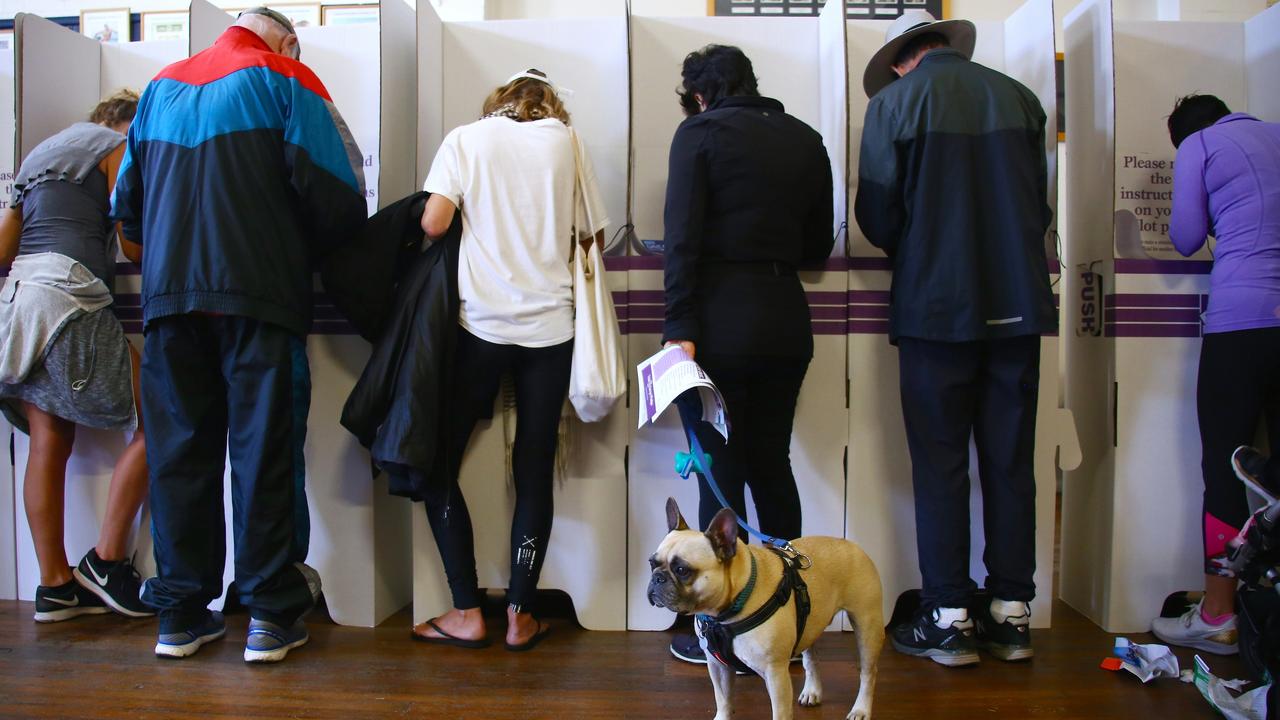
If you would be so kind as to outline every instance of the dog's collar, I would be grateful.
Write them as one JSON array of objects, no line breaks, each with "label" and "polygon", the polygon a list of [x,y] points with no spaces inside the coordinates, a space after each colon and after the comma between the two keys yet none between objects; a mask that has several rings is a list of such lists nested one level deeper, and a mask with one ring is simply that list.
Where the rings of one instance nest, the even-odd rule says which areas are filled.
[{"label": "dog's collar", "polygon": [[742,611],[754,588],[757,578],[757,562],[754,554],[749,553],[751,562],[751,569],[749,579],[747,583],[741,591],[736,596],[734,601],[729,608],[718,616],[718,618],[725,618],[730,617]]}]

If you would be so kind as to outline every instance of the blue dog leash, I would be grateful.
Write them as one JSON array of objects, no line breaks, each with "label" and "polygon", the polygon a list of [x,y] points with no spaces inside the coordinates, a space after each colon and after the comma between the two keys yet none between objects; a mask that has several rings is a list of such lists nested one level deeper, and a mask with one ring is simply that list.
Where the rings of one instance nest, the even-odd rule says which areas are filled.
[{"label": "blue dog leash", "polygon": [[737,524],[750,535],[755,537],[763,543],[794,555],[803,557],[788,541],[767,535],[750,526],[732,509],[715,480],[711,471],[711,457],[704,452],[691,425],[685,422],[682,415],[682,423],[689,445],[690,452],[677,452],[675,458],[675,470],[683,479],[687,479],[692,471],[702,475],[723,508],[729,509],[734,513]]}]

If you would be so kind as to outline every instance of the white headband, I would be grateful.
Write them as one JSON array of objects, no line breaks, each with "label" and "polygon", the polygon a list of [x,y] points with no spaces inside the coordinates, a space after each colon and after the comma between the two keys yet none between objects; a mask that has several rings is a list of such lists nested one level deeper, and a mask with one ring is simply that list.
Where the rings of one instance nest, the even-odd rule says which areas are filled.
[{"label": "white headband", "polygon": [[552,82],[545,76],[535,74],[528,71],[523,71],[509,77],[504,84],[508,85],[519,79],[530,79],[548,84],[559,97],[563,100],[570,98],[574,95],[574,91],[568,88],[557,85]]}]

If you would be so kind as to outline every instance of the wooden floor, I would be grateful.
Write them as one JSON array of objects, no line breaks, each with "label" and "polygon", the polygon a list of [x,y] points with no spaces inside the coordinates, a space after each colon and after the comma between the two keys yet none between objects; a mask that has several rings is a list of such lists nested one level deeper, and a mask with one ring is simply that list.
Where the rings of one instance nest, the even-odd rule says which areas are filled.
[{"label": "wooden floor", "polygon": [[[277,666],[247,666],[241,659],[247,617],[229,616],[227,637],[185,660],[159,660],[152,655],[156,623],[109,616],[88,617],[49,626],[31,622],[32,603],[0,601],[0,716],[58,718],[176,717],[426,718],[711,718],[715,705],[705,669],[674,661],[667,653],[668,633],[583,631],[566,619],[557,620],[554,634],[532,653],[508,653],[498,644],[480,651],[435,647],[409,641],[407,612],[372,630],[336,626],[321,618],[311,617],[312,642]],[[878,719],[1123,718],[1127,720],[1176,720],[1216,717],[1192,685],[1163,679],[1144,687],[1131,675],[1102,671],[1097,665],[1110,651],[1112,638],[1059,602],[1053,629],[1035,634],[1036,659],[1029,664],[1011,665],[987,659],[976,669],[953,670],[884,650],[874,715]],[[826,692],[823,707],[796,710],[796,720],[844,718],[854,698],[856,684],[850,635],[829,634],[818,643]],[[739,678],[736,688],[738,718],[769,718],[769,701],[759,678]],[[1234,678],[1240,669],[1235,659],[1212,658],[1211,667],[1221,675]],[[802,670],[793,668],[798,693]],[[1191,653],[1178,652],[1186,668]]]}]

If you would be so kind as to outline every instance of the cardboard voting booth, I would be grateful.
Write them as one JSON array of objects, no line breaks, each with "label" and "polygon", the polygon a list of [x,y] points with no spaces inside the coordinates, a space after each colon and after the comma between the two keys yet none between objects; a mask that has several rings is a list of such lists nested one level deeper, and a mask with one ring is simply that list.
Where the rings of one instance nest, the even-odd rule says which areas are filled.
[{"label": "cardboard voting booth", "polygon": [[[337,422],[343,404],[370,350],[318,291],[315,321],[308,343],[313,395],[306,443],[307,489],[311,529],[309,562],[321,572],[329,613],[342,624],[373,626],[410,602],[408,503],[387,496],[385,482],[372,476],[367,454]],[[383,151],[411,155],[415,139],[413,107],[401,101],[413,88],[413,11],[402,0],[389,0],[381,7],[380,26],[300,28],[299,34],[307,63],[323,81],[364,154],[370,212],[413,191],[412,165],[397,157],[382,174],[378,160]],[[19,26],[20,57],[18,65],[19,145],[24,154],[39,141],[78,119],[104,94],[122,85],[141,89],[165,65],[188,55],[188,47],[174,42],[140,42],[104,46],[34,16],[25,16]],[[124,442],[123,434],[80,430],[67,475],[67,549],[73,562],[95,541],[111,472]],[[123,264],[117,282],[117,305],[132,343],[141,348],[141,315],[138,271]],[[192,2],[191,51],[196,53],[212,44],[234,18],[204,0]],[[30,598],[39,579],[24,514],[16,507],[19,596]],[[137,538],[138,564],[145,576],[155,572],[144,512]],[[225,503],[228,520],[226,583],[233,578],[230,508],[229,464]],[[15,455],[19,498],[27,446],[26,437],[17,433]],[[97,74],[70,73],[68,67],[97,68]]]},{"label": "cardboard voting booth", "polygon": [[[849,231],[848,351],[849,419],[846,536],[862,545],[878,565],[884,589],[887,615],[897,597],[907,589],[920,587],[917,553],[911,464],[902,417],[897,350],[887,342],[891,264],[882,252],[869,244],[851,217]],[[1048,118],[1045,149],[1048,159],[1050,204],[1056,204],[1056,109],[1053,12],[1051,0],[1030,0],[1003,21],[978,22],[974,61],[1005,73],[1027,86],[1038,96]],[[1035,460],[1036,488],[1036,582],[1038,601],[1033,606],[1032,627],[1048,627],[1052,615],[1055,513],[1058,461],[1066,468],[1074,457],[1074,432],[1070,415],[1059,407],[1058,337],[1045,335],[1042,340]],[[848,20],[850,160],[849,207],[855,194],[862,129],[868,100],[862,88],[862,75],[868,61],[882,45],[889,21]],[[976,454],[971,448],[970,576],[981,586],[987,575],[982,556],[984,546],[982,500]],[[1051,266],[1056,260],[1052,231],[1045,240]],[[1049,268],[1057,293],[1057,267]]]},{"label": "cardboard voting booth", "polygon": [[[443,22],[427,3],[418,4],[418,136],[417,179],[420,187],[442,138],[451,129],[478,119],[485,97],[512,75],[533,67],[546,72],[556,85],[572,90],[563,100],[588,150],[611,221],[604,233],[608,241],[626,220],[628,109],[627,23],[621,7],[616,15],[586,19]],[[539,587],[562,590],[572,598],[579,623],[591,629],[623,630],[626,626],[627,477],[625,463],[630,414],[622,400],[608,418],[592,425],[570,420],[568,444],[561,447],[568,467],[555,481],[555,519]],[[504,415],[500,396],[493,421],[478,424],[463,460],[460,482],[474,525],[478,579],[482,588],[507,588],[510,571],[510,528],[516,493],[505,471],[505,446],[515,438],[514,414]],[[419,623],[452,607],[440,559],[421,505],[413,508],[414,620]],[[608,272],[609,287],[620,301],[626,298],[627,273]]]},{"label": "cardboard voting booth", "polygon": [[1115,20],[1110,0],[1087,0],[1068,16],[1065,24],[1068,140],[1068,214],[1072,234],[1065,239],[1064,312],[1065,401],[1078,417],[1084,460],[1079,469],[1064,475],[1061,596],[1111,633],[1145,630],[1169,592],[1203,588],[1201,457],[1195,399],[1197,365],[1211,263],[1208,249],[1184,260],[1168,241],[1174,151],[1165,122],[1176,98],[1195,92],[1217,94],[1235,111],[1247,111],[1271,121],[1280,120],[1274,80],[1280,69],[1280,8],[1271,8],[1245,22],[1147,22]]},{"label": "cardboard voting booth", "polygon": [[[826,18],[670,18],[632,17],[631,36],[634,115],[636,233],[642,242],[660,240],[670,141],[683,116],[674,90],[680,83],[681,62],[688,53],[711,43],[738,45],[752,61],[762,94],[780,100],[788,112],[823,132],[828,151],[843,147],[843,58],[820,72],[821,58],[829,58],[835,45],[843,55],[843,29]],[[844,535],[845,476],[843,467],[848,415],[842,386],[845,375],[844,303],[847,281],[844,272],[815,268],[800,272],[814,317],[815,351],[799,400],[792,439],[791,461],[800,493],[805,535]],[[650,573],[648,558],[667,531],[663,507],[668,496],[677,498],[686,517],[697,518],[698,493],[695,479],[682,480],[673,470],[673,453],[688,446],[675,411],[671,410],[653,425],[631,433],[629,452],[628,628],[660,630],[672,625],[674,614],[648,604],[646,589]],[[662,257],[654,255],[630,257],[630,285],[627,327],[632,366],[659,349],[664,314]],[[833,171],[840,197],[833,234],[844,220],[844,172]],[[835,92],[823,93],[829,85],[836,85]]]},{"label": "cardboard voting booth", "polygon": [[[75,122],[84,120],[99,99],[124,86],[141,90],[162,67],[187,55],[186,45],[176,41],[103,44],[34,15],[23,14],[16,21],[15,83],[17,152],[15,168],[38,143]],[[78,427],[74,452],[68,464],[66,478],[65,547],[69,559],[73,564],[96,543],[114,464],[128,439],[126,434]],[[17,592],[19,599],[32,600],[39,581],[39,570],[21,500],[30,439],[22,432],[13,432],[14,509],[16,548]],[[136,268],[124,265],[117,279],[117,306],[131,343],[140,348],[139,287]],[[134,545],[139,566],[144,575],[153,572],[151,541],[145,507],[134,525]]]},{"label": "cardboard voting booth", "polygon": [[[0,600],[17,598],[17,552],[14,526],[16,521],[15,512],[21,511],[21,503],[14,491],[13,463],[0,463]],[[15,173],[14,148],[16,118],[14,98],[14,56],[11,50],[0,51],[0,209],[8,208]],[[5,419],[0,418],[0,443],[7,448],[11,440],[13,429]],[[0,278],[0,285],[6,281]]]}]

